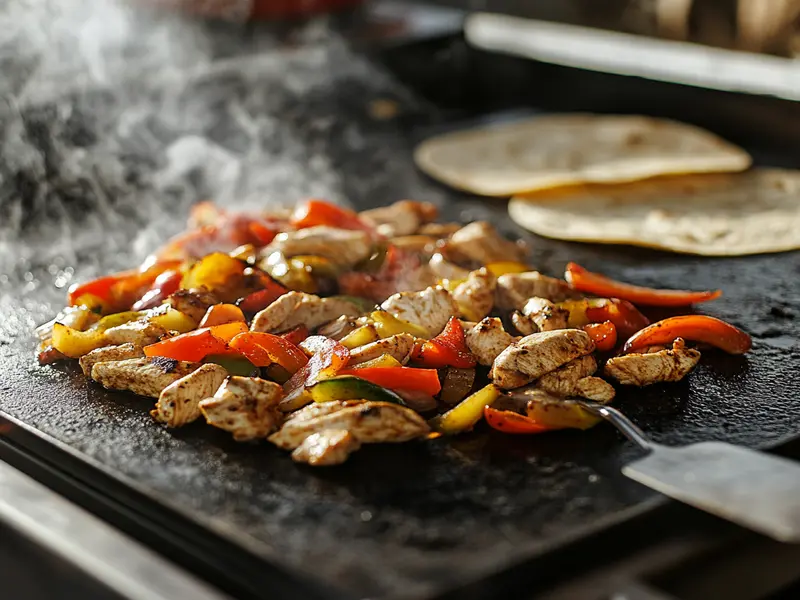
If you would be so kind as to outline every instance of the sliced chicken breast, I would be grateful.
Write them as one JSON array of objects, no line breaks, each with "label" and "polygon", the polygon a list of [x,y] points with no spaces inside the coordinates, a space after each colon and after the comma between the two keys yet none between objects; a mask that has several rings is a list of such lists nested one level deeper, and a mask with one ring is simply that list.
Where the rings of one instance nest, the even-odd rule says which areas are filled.
[{"label": "sliced chicken breast", "polygon": [[487,222],[477,221],[463,227],[451,235],[447,242],[445,254],[457,263],[478,263],[484,265],[495,262],[506,261],[523,262],[526,253],[524,247],[507,239],[496,230],[494,226]]},{"label": "sliced chicken breast", "polygon": [[356,317],[360,315],[360,310],[352,303],[339,298],[321,298],[315,295],[292,291],[281,296],[266,308],[255,315],[251,327],[251,331],[266,332],[281,332],[290,330],[300,325],[305,325],[310,331],[322,325],[334,321],[343,316],[348,317]]},{"label": "sliced chicken breast", "polygon": [[415,345],[415,339],[412,335],[405,333],[401,333],[365,345],[351,351],[348,363],[349,366],[360,364],[379,357],[387,353],[402,364],[406,364],[409,360]]},{"label": "sliced chicken breast", "polygon": [[560,367],[540,377],[535,383],[535,387],[557,396],[571,396],[575,395],[575,387],[578,381],[595,373],[597,369],[597,363],[594,357],[590,354],[572,360]]},{"label": "sliced chicken breast", "polygon": [[277,429],[283,419],[277,406],[283,396],[283,390],[280,385],[260,378],[232,376],[227,378],[211,397],[200,401],[199,408],[208,424],[232,433],[235,441],[244,441],[264,438]]},{"label": "sliced chicken breast", "polygon": [[340,229],[326,226],[315,226],[295,231],[280,233],[264,251],[265,256],[275,251],[280,251],[287,258],[300,255],[321,256],[329,259],[343,266],[352,266],[369,257],[372,247],[372,241],[369,234],[365,231]]},{"label": "sliced chicken breast", "polygon": [[493,305],[497,280],[495,276],[485,268],[470,272],[464,282],[456,286],[451,294],[459,309],[459,316],[472,321],[479,321],[485,317],[491,312]]},{"label": "sliced chicken breast", "polygon": [[165,388],[159,396],[159,400],[151,414],[156,420],[165,424],[169,427],[179,427],[194,421],[200,416],[199,401],[211,397],[223,383],[228,376],[228,372],[221,366],[214,364],[204,364],[193,372],[174,382]]},{"label": "sliced chicken breast", "polygon": [[457,314],[458,309],[450,293],[443,288],[438,287],[429,287],[420,292],[401,292],[390,297],[382,303],[381,307],[397,318],[420,326],[427,330],[432,337],[440,333],[451,317]]},{"label": "sliced chicken breast", "polygon": [[684,378],[698,364],[701,354],[697,350],[686,348],[683,339],[677,339],[674,343],[672,348],[644,354],[637,353],[614,357],[608,360],[604,369],[604,373],[624,385],[633,385],[641,387],[662,382],[675,382]]},{"label": "sliced chicken breast", "polygon": [[132,321],[115,327],[110,328],[105,331],[105,337],[113,345],[132,344],[142,347],[158,342],[162,336],[167,334],[167,330],[157,324],[149,322],[145,320]]},{"label": "sliced chicken breast", "polygon": [[211,293],[203,289],[180,289],[168,297],[167,303],[170,307],[184,314],[197,323],[201,321],[210,306],[220,303],[219,299]]},{"label": "sliced chicken breast", "polygon": [[199,368],[201,363],[186,362],[162,357],[149,358],[142,357],[110,362],[98,362],[93,365],[90,377],[103,386],[109,389],[129,391],[139,395],[158,398],[162,391],[171,384]]},{"label": "sliced chicken breast", "polygon": [[521,334],[526,335],[542,331],[549,331],[568,328],[569,311],[558,306],[546,298],[532,297],[526,303],[521,312],[515,311],[511,316],[512,323]]},{"label": "sliced chicken breast", "polygon": [[436,207],[431,203],[406,200],[402,200],[388,206],[362,211],[358,216],[363,220],[374,227],[378,233],[386,237],[404,236],[416,233],[421,225],[435,219],[438,213]]},{"label": "sliced chicken breast", "polygon": [[498,277],[495,303],[498,308],[504,310],[522,310],[525,306],[529,299],[536,297],[546,299],[552,302],[559,302],[580,296],[563,280],[547,276],[535,271],[521,273],[510,273]]},{"label": "sliced chicken breast", "polygon": [[477,359],[480,364],[487,366],[491,366],[497,357],[517,339],[512,336],[504,330],[501,319],[487,317],[469,329],[465,329],[466,342],[470,351]]},{"label": "sliced chicken breast", "polygon": [[99,348],[92,351],[80,358],[79,363],[84,375],[91,376],[92,367],[97,363],[102,362],[110,362],[124,360],[134,358],[143,357],[144,353],[142,347],[131,343],[124,344]]},{"label": "sliced chicken breast", "polygon": [[361,447],[361,442],[347,430],[334,430],[321,431],[308,436],[292,453],[292,458],[295,462],[304,463],[314,466],[329,466],[341,464],[354,452]]}]

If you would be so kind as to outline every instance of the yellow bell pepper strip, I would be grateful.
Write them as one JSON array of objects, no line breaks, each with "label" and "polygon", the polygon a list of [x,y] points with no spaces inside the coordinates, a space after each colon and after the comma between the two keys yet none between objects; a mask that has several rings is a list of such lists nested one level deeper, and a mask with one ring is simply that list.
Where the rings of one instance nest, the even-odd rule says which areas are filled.
[{"label": "yellow bell pepper strip", "polygon": [[501,390],[493,384],[488,385],[469,396],[447,412],[430,420],[429,424],[434,430],[444,434],[454,435],[470,429],[482,418],[485,406],[491,406],[501,395]]},{"label": "yellow bell pepper strip", "polygon": [[389,402],[402,405],[406,405],[403,399],[395,393],[378,385],[356,376],[346,375],[342,375],[319,381],[308,388],[308,391],[315,402],[326,402],[338,400],[363,400]]},{"label": "yellow bell pepper strip", "polygon": [[649,321],[634,305],[627,301],[615,298],[590,298],[577,300],[567,300],[556,305],[569,311],[569,326],[575,328],[580,328],[590,323],[602,323],[610,320],[614,325],[619,335],[628,336],[649,325]]},{"label": "yellow bell pepper strip", "polygon": [[176,331],[180,333],[186,333],[195,329],[197,325],[195,321],[185,314],[177,310],[168,307],[164,311],[165,305],[153,310],[153,314],[147,319],[151,322],[161,326],[168,331]]},{"label": "yellow bell pepper strip", "polygon": [[203,288],[213,293],[223,300],[228,301],[236,300],[238,291],[244,286],[246,263],[231,257],[227,254],[220,252],[215,252],[204,257],[193,265],[184,276],[181,282],[181,289],[194,289]]},{"label": "yellow bell pepper strip", "polygon": [[602,419],[591,414],[573,401],[560,398],[546,399],[535,398],[530,400],[527,405],[527,417],[546,430],[569,429],[577,429],[586,430],[600,423]]},{"label": "yellow bell pepper strip", "polygon": [[340,343],[351,350],[379,340],[380,337],[374,324],[368,324],[354,330],[340,340]]},{"label": "yellow bell pepper strip", "polygon": [[243,331],[248,331],[245,323],[236,322],[197,330],[163,340],[159,342],[144,347],[144,352],[147,357],[165,357],[183,361],[196,362],[202,361],[205,357],[210,355],[237,354],[228,346],[228,342]]},{"label": "yellow bell pepper strip", "polygon": [[260,332],[249,332],[245,331],[233,338],[230,343],[230,347],[244,355],[256,366],[265,367],[273,363],[277,363],[291,374],[295,374],[308,363],[308,358],[298,346],[287,340],[277,335]]},{"label": "yellow bell pepper strip", "polygon": [[743,331],[721,320],[706,315],[687,315],[668,318],[653,324],[635,333],[624,345],[623,352],[634,352],[639,349],[657,345],[668,345],[678,338],[709,344],[730,354],[743,354],[749,351],[752,345],[751,337]]},{"label": "yellow bell pepper strip", "polygon": [[441,390],[441,386],[436,369],[424,369],[405,367],[372,367],[374,368],[350,369],[344,369],[339,373],[343,375],[354,375],[386,388],[396,390],[410,390],[422,392],[431,396],[436,396]]},{"label": "yellow bell pepper strip", "polygon": [[426,329],[417,325],[397,318],[385,311],[374,311],[368,316],[368,320],[373,323],[380,338],[387,338],[402,333],[407,333],[422,339],[427,339],[431,336]]},{"label": "yellow bell pepper strip", "polygon": [[602,352],[611,352],[616,346],[618,338],[615,325],[610,321],[606,321],[602,323],[591,323],[583,326],[582,329],[591,337],[595,344],[596,349]]},{"label": "yellow bell pepper strip", "polygon": [[350,357],[349,350],[339,343],[323,336],[312,336],[303,342],[305,348],[314,350],[313,354],[306,364],[293,375],[291,379],[283,385],[285,396],[280,406],[283,411],[294,410],[313,400],[305,389],[321,380],[336,376],[343,369]]},{"label": "yellow bell pepper strip", "polygon": [[83,332],[71,328],[59,323],[53,324],[52,343],[53,348],[65,356],[71,358],[79,358],[95,349],[109,345],[104,330],[92,329]]},{"label": "yellow bell pepper strip", "polygon": [[504,433],[513,434],[535,434],[544,432],[550,430],[530,418],[509,410],[497,410],[486,404],[483,415],[485,420],[490,427]]},{"label": "yellow bell pepper strip", "polygon": [[383,354],[378,357],[360,364],[348,366],[348,369],[352,371],[363,369],[378,367],[399,367],[404,366],[399,361],[389,354]]},{"label": "yellow bell pepper strip", "polygon": [[235,322],[246,322],[245,316],[240,308],[232,304],[218,304],[209,307],[206,313],[200,322],[198,326],[202,328],[225,324]]},{"label": "yellow bell pepper strip", "polygon": [[295,228],[300,229],[323,225],[342,229],[359,230],[373,232],[373,228],[361,220],[356,212],[321,200],[311,199],[298,207],[292,215],[291,223]]},{"label": "yellow bell pepper strip", "polygon": [[454,367],[459,368],[474,368],[477,361],[467,347],[465,333],[459,320],[455,317],[451,317],[444,329],[441,333],[432,339],[416,346],[412,355],[412,360],[430,368]]},{"label": "yellow bell pepper strip", "polygon": [[600,274],[592,272],[571,261],[566,267],[565,278],[572,288],[578,291],[601,297],[618,298],[640,305],[651,306],[684,306],[714,300],[722,295],[721,290],[707,291],[697,291],[662,289],[656,289],[629,284],[617,281]]},{"label": "yellow bell pepper strip", "polygon": [[516,274],[531,271],[531,268],[527,265],[523,263],[511,261],[505,261],[501,262],[496,262],[485,265],[490,272],[497,277],[507,274]]}]

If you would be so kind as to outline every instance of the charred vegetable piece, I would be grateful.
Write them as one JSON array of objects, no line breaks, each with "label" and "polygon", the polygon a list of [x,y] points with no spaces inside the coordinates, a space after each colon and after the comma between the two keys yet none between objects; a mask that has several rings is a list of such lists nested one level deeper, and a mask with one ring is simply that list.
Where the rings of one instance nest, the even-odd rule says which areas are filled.
[{"label": "charred vegetable piece", "polygon": [[212,354],[205,357],[202,362],[216,364],[224,368],[231,376],[254,377],[259,376],[259,369],[251,362],[243,356],[235,356],[228,354]]},{"label": "charred vegetable piece", "polygon": [[160,341],[144,347],[145,357],[165,357],[188,362],[197,362],[212,354],[230,354],[231,350],[226,343],[243,331],[247,331],[246,323],[236,322],[197,330]]},{"label": "charred vegetable piece", "polygon": [[266,367],[262,367],[262,371],[267,378],[282,385],[289,381],[293,375],[287,371],[287,370],[277,363],[272,363]]},{"label": "charred vegetable piece", "polygon": [[750,350],[752,343],[751,337],[747,334],[734,326],[713,317],[702,315],[688,315],[667,318],[637,332],[624,345],[624,352],[631,352],[651,346],[668,345],[678,338],[709,344],[731,354],[744,354]]},{"label": "charred vegetable piece", "polygon": [[496,262],[487,264],[486,267],[491,273],[497,277],[507,274],[514,274],[523,273],[531,271],[531,268],[523,263],[511,261],[507,261],[505,262]]},{"label": "charred vegetable piece", "polygon": [[53,327],[52,338],[52,344],[53,348],[65,356],[71,358],[78,358],[98,348],[105,346],[109,344],[105,337],[104,331],[98,330],[91,330],[84,332],[79,331],[56,322]]},{"label": "charred vegetable piece", "polygon": [[588,429],[600,423],[602,419],[589,413],[572,400],[567,400],[550,396],[546,394],[532,396],[527,405],[527,414],[530,419],[547,430],[566,429]]},{"label": "charred vegetable piece", "polygon": [[102,331],[140,319],[146,316],[148,314],[143,311],[126,311],[109,315],[108,315],[100,319],[92,328]]},{"label": "charred vegetable piece", "polygon": [[200,328],[208,327],[236,322],[246,322],[245,316],[240,308],[232,304],[219,304],[209,307],[206,313],[199,324]]},{"label": "charred vegetable piece", "polygon": [[280,337],[293,344],[298,345],[306,339],[307,339],[309,335],[309,331],[307,327],[303,325],[300,325],[281,335]]},{"label": "charred vegetable piece", "polygon": [[348,369],[341,371],[341,375],[354,375],[389,389],[410,390],[419,391],[432,396],[437,395],[441,389],[437,371],[433,369],[422,369],[406,367],[374,367],[372,368]]},{"label": "charred vegetable piece", "polygon": [[237,306],[244,312],[250,314],[254,314],[262,310],[271,304],[281,296],[289,291],[286,287],[270,279],[266,283],[266,288],[252,293],[237,301]]},{"label": "charred vegetable piece", "polygon": [[381,338],[387,338],[402,333],[407,333],[421,339],[426,339],[431,336],[426,329],[420,326],[397,318],[385,311],[374,311],[369,315],[369,319],[374,325],[378,333]]},{"label": "charred vegetable piece", "polygon": [[308,363],[308,358],[298,346],[280,336],[267,333],[246,331],[241,333],[231,340],[230,347],[244,355],[256,366],[263,367],[276,363],[292,374],[296,373]]},{"label": "charred vegetable piece", "polygon": [[583,326],[582,329],[587,332],[594,342],[597,350],[604,352],[608,352],[614,349],[617,343],[617,334],[615,325],[610,320],[602,323],[591,323]]},{"label": "charred vegetable piece", "polygon": [[501,395],[501,390],[493,384],[489,384],[468,397],[447,412],[429,421],[431,428],[441,433],[452,435],[471,429],[483,417],[484,407],[492,405]]},{"label": "charred vegetable piece", "polygon": [[138,300],[132,306],[132,310],[144,310],[156,307],[164,302],[168,297],[179,289],[183,276],[179,270],[167,270],[159,275],[155,280],[149,290]]},{"label": "charred vegetable piece", "polygon": [[196,326],[195,321],[182,312],[168,307],[166,310],[156,309],[157,312],[148,318],[149,321],[158,325],[169,331],[176,331],[180,333],[185,333],[194,330]]},{"label": "charred vegetable piece", "polygon": [[324,201],[311,199],[297,208],[292,216],[291,222],[295,228],[300,229],[323,225],[344,229],[350,229],[372,231],[371,227],[362,221],[354,211]]},{"label": "charred vegetable piece", "polygon": [[431,340],[419,345],[412,356],[412,359],[430,368],[454,367],[459,368],[473,368],[476,364],[476,359],[472,354],[467,346],[464,330],[459,321],[456,317],[451,317],[443,331]]},{"label": "charred vegetable piece", "polygon": [[611,321],[620,335],[628,336],[649,325],[649,320],[628,301],[612,298],[591,298],[593,299],[569,300],[561,302],[555,305],[569,311],[569,326],[578,328],[590,323],[602,323],[606,321]]},{"label": "charred vegetable piece", "polygon": [[509,410],[497,410],[486,404],[484,408],[483,416],[489,426],[499,431],[510,434],[535,434],[548,431],[548,428],[525,416]]},{"label": "charred vegetable piece", "polygon": [[368,324],[353,331],[340,340],[340,343],[346,347],[352,350],[365,345],[376,341],[380,339],[379,335],[376,328],[373,324]]},{"label": "charred vegetable piece", "polygon": [[684,306],[714,300],[722,295],[721,290],[707,291],[696,291],[657,289],[638,286],[617,281],[600,274],[591,272],[571,261],[566,267],[565,278],[573,289],[600,297],[615,298],[626,300],[635,304],[649,306]]},{"label": "charred vegetable piece", "polygon": [[402,367],[403,365],[395,358],[389,354],[382,354],[382,355],[369,361],[348,367],[352,371],[356,371],[360,369],[365,369],[379,367]]},{"label": "charred vegetable piece", "polygon": [[336,400],[364,400],[389,402],[404,405],[403,399],[394,392],[359,377],[350,375],[342,375],[320,381],[310,386],[307,390],[315,402],[326,402]]},{"label": "charred vegetable piece", "polygon": [[470,392],[474,384],[476,374],[474,368],[456,368],[450,367],[447,371],[445,375],[440,398],[444,403],[452,406],[464,399]]},{"label": "charred vegetable piece", "polygon": [[350,357],[349,350],[336,341],[320,336],[312,336],[303,342],[307,348],[313,348],[315,352],[305,365],[293,375],[291,379],[284,384],[284,391],[286,395],[281,405],[281,409],[285,411],[295,410],[311,401],[311,396],[307,393],[306,388],[323,379],[335,376],[343,369]]},{"label": "charred vegetable piece", "polygon": [[195,289],[202,288],[217,295],[224,300],[232,301],[236,300],[239,291],[244,283],[244,272],[247,265],[243,262],[221,252],[215,252],[204,257],[192,266],[183,278],[181,284],[182,289]]}]

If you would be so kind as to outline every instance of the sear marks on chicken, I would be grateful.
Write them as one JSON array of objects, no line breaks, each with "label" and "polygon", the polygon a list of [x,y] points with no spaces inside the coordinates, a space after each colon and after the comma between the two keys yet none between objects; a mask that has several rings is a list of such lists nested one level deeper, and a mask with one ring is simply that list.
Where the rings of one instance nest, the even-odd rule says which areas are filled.
[{"label": "sear marks on chicken", "polygon": [[428,331],[430,335],[434,336],[441,332],[452,315],[457,314],[457,308],[453,299],[449,292],[443,288],[438,287],[429,287],[420,292],[402,292],[395,294],[382,303],[381,308],[399,319],[420,326]]},{"label": "sear marks on chicken", "polygon": [[369,234],[365,231],[349,230],[320,225],[290,232],[285,232],[278,235],[262,253],[265,257],[278,250],[287,258],[300,255],[325,257],[343,266],[352,266],[369,257],[372,250],[372,242]]},{"label": "sear marks on chicken", "polygon": [[524,386],[574,359],[591,353],[594,349],[594,343],[585,331],[573,329],[566,329],[553,331],[536,333],[525,337],[505,349],[494,361],[491,374],[495,384],[504,389],[510,389]]},{"label": "sear marks on chicken", "polygon": [[569,311],[556,305],[546,298],[532,297],[526,303],[521,312],[515,311],[511,316],[512,323],[523,336],[542,331],[549,331],[568,328]]},{"label": "sear marks on chicken", "polygon": [[159,400],[151,414],[153,418],[169,427],[179,427],[194,421],[200,416],[199,403],[203,399],[211,397],[228,377],[228,372],[221,366],[214,364],[205,364],[196,370],[171,384],[164,389],[159,396]]},{"label": "sear marks on chicken", "polygon": [[457,263],[468,264],[478,263],[486,265],[495,262],[506,261],[523,262],[526,254],[524,247],[507,239],[496,230],[489,222],[477,221],[463,227],[452,234],[446,243],[445,250],[446,256]]},{"label": "sear marks on chicken", "polygon": [[91,372],[91,378],[106,388],[110,389],[128,391],[144,396],[157,398],[165,388],[200,367],[200,363],[187,362],[158,357],[154,358],[141,357],[108,362],[98,362],[93,365]]},{"label": "sear marks on chicken", "polygon": [[79,363],[84,375],[91,376],[92,367],[97,363],[119,361],[127,359],[143,357],[144,353],[142,347],[131,343],[127,343],[119,345],[103,347],[92,351],[80,358]]},{"label": "sear marks on chicken", "polygon": [[495,301],[496,307],[502,310],[522,310],[530,298],[543,298],[553,302],[557,302],[580,297],[564,280],[544,275],[536,271],[504,274],[498,277]]},{"label": "sear marks on chicken", "polygon": [[466,343],[470,351],[476,358],[479,363],[485,366],[491,366],[497,357],[517,339],[512,336],[504,330],[501,319],[496,317],[487,317],[470,328],[465,330]]},{"label": "sear marks on chicken", "polygon": [[210,306],[217,304],[219,301],[213,294],[204,289],[193,289],[191,290],[181,289],[169,296],[167,303],[168,306],[186,315],[196,322],[200,322],[203,317]]},{"label": "sear marks on chicken", "polygon": [[697,350],[686,348],[684,340],[679,338],[673,344],[672,348],[644,354],[635,353],[611,358],[606,363],[604,373],[624,385],[645,386],[662,382],[675,382],[680,380],[688,374],[697,364],[701,355]]},{"label": "sear marks on chicken", "polygon": [[491,312],[494,302],[494,297],[497,280],[495,276],[485,268],[470,272],[466,280],[455,287],[451,294],[459,309],[459,316],[474,321],[479,321]]},{"label": "sear marks on chicken", "polygon": [[433,220],[438,216],[438,211],[434,205],[430,203],[408,200],[402,200],[387,206],[359,212],[359,217],[368,224],[373,226],[379,234],[389,238],[399,236],[407,236],[417,232],[420,226]]},{"label": "sear marks on chicken", "polygon": [[277,407],[283,396],[283,390],[280,385],[260,378],[251,377],[231,376],[226,379],[211,397],[200,400],[199,407],[208,424],[232,433],[235,441],[245,441],[265,438],[278,428],[283,417]]},{"label": "sear marks on chicken", "polygon": [[406,364],[409,360],[414,349],[415,343],[415,339],[412,335],[405,333],[400,333],[362,346],[350,352],[350,358],[348,362],[349,366],[360,364],[379,357],[385,354],[390,355],[402,364]]},{"label": "sear marks on chicken", "polygon": [[581,379],[576,382],[575,389],[575,395],[581,397],[601,403],[610,403],[614,398],[616,393],[614,387],[606,381],[598,377],[590,376]]},{"label": "sear marks on chicken", "polygon": [[304,463],[314,466],[331,466],[341,464],[354,452],[361,447],[361,442],[347,430],[331,429],[310,435],[290,454],[295,462]]},{"label": "sear marks on chicken", "polygon": [[361,443],[403,442],[426,435],[430,430],[425,420],[418,414],[409,408],[390,403],[365,401],[334,401],[325,403],[322,409],[317,405],[311,405],[302,409],[286,421],[281,429],[269,437],[269,441],[286,450],[294,450],[303,444],[309,436],[328,431],[346,431]]},{"label": "sear marks on chicken", "polygon": [[357,317],[360,313],[359,309],[352,303],[339,298],[321,298],[313,294],[291,291],[281,296],[271,304],[255,315],[251,327],[251,331],[262,332],[284,332],[303,324],[310,330],[343,317]]},{"label": "sear marks on chicken", "polygon": [[105,339],[113,345],[134,344],[141,347],[157,342],[163,336],[167,334],[167,330],[155,323],[150,322],[146,320],[136,320],[110,328],[105,331]]}]

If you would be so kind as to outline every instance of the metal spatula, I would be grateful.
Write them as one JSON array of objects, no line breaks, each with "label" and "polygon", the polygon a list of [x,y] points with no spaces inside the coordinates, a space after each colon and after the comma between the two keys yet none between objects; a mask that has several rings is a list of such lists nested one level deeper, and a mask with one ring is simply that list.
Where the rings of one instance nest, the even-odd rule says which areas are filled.
[{"label": "metal spatula", "polygon": [[640,429],[616,409],[592,402],[579,401],[580,405],[588,411],[610,422],[632,441],[648,452],[647,456],[624,467],[622,471],[626,476],[670,497],[782,542],[800,543],[800,463],[754,450],[720,442],[704,442],[681,447],[668,447],[651,442]]}]

